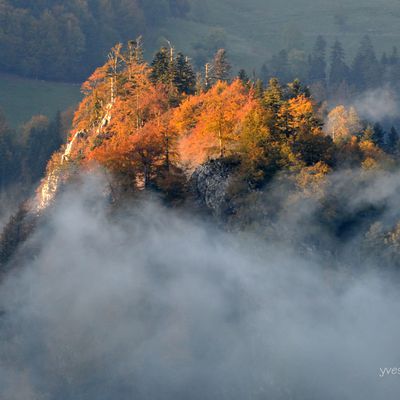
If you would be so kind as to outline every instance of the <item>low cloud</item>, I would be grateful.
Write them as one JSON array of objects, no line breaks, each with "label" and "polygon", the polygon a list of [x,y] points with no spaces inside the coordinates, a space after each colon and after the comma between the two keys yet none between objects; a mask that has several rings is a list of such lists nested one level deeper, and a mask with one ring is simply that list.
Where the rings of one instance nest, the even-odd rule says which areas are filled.
[{"label": "low cloud", "polygon": [[385,119],[396,118],[400,112],[400,105],[398,96],[393,90],[385,87],[367,91],[358,96],[354,101],[354,105],[361,117],[370,121],[379,122]]},{"label": "low cloud", "polygon": [[318,253],[311,258],[299,256],[293,249],[273,240],[266,243],[255,236],[222,232],[192,216],[180,215],[152,201],[135,204],[119,216],[111,213],[102,193],[103,181],[91,178],[78,189],[70,189],[62,196],[45,225],[37,232],[28,245],[36,255],[6,279],[0,289],[0,398],[6,400],[53,400],[198,399],[347,399],[356,400],[397,399],[400,387],[399,376],[379,377],[380,368],[400,367],[400,323],[397,317],[400,301],[396,283],[370,272],[353,279],[342,271],[327,271],[318,261]]}]

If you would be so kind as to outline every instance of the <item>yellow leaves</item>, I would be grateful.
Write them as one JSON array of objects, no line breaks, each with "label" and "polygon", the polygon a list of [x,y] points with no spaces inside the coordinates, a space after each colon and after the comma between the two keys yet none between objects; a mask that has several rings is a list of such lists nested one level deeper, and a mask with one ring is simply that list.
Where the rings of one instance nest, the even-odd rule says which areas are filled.
[{"label": "yellow leaves", "polygon": [[313,102],[303,94],[302,94],[292,99],[291,99],[282,105],[278,113],[278,120],[280,125],[280,129],[287,135],[302,131],[308,131],[312,132],[319,128],[315,115]]},{"label": "yellow leaves", "polygon": [[362,169],[370,171],[371,170],[376,170],[380,168],[378,163],[377,160],[371,157],[368,157],[361,163]]},{"label": "yellow leaves", "polygon": [[393,163],[393,161],[390,156],[389,156],[372,142],[370,141],[364,141],[359,144],[364,159],[361,165],[364,170],[369,171],[376,170],[384,168],[389,168]]},{"label": "yellow leaves", "polygon": [[236,80],[231,85],[224,82],[219,82],[207,92],[197,96],[187,98],[175,112],[173,120],[176,128],[181,134],[180,147],[181,157],[184,162],[194,165],[201,163],[209,157],[217,157],[227,155],[238,142],[240,134],[240,125],[246,115],[255,104],[254,100],[240,81]]},{"label": "yellow leaves", "polygon": [[379,155],[382,151],[371,141],[362,141],[359,146],[362,152],[368,157],[375,157]]},{"label": "yellow leaves", "polygon": [[327,122],[325,126],[325,130],[332,138],[335,142],[339,142],[347,140],[351,138],[351,136],[357,134],[361,129],[361,122],[359,117],[356,111],[353,107],[346,109],[343,105],[339,105],[332,110],[328,115]]},{"label": "yellow leaves", "polygon": [[191,129],[195,127],[200,117],[202,111],[204,99],[204,95],[202,93],[201,95],[188,97],[175,111],[172,120],[172,124],[176,127],[177,132],[181,133],[185,133]]},{"label": "yellow leaves", "polygon": [[293,119],[298,121],[308,117],[314,113],[314,107],[312,101],[304,95],[301,95],[288,101],[288,110]]}]

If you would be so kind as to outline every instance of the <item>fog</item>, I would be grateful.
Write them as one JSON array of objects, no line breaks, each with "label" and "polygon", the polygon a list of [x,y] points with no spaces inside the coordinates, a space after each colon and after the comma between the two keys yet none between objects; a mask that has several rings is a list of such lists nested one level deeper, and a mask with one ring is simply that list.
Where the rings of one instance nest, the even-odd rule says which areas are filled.
[{"label": "fog", "polygon": [[[195,217],[163,207],[155,200],[137,202],[118,215],[112,214],[104,194],[103,177],[87,177],[84,184],[66,191],[41,227],[27,245],[32,255],[4,281],[0,288],[0,396],[1,400],[156,399],[241,399],[397,399],[400,388],[400,375],[382,375],[380,368],[400,368],[400,323],[397,317],[400,301],[396,281],[370,271],[355,278],[340,270],[327,270],[319,261],[319,254],[300,257],[293,248],[272,239],[267,242],[249,234],[224,232]],[[353,207],[360,201],[379,201],[395,193],[387,188],[397,176],[381,184],[388,190],[376,198],[353,199]],[[305,236],[308,227],[301,225]]]},{"label": "fog", "polygon": [[368,120],[377,122],[386,119],[394,119],[399,115],[400,109],[400,104],[398,96],[394,91],[388,87],[384,87],[366,91],[356,97],[353,103],[361,117]]}]

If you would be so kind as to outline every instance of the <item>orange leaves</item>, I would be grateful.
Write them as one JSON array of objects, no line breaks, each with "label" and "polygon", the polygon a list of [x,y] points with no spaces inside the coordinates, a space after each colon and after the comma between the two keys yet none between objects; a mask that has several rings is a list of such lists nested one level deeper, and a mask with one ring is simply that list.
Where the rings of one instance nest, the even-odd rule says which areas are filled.
[{"label": "orange leaves", "polygon": [[108,71],[110,67],[109,63],[106,63],[106,64],[96,69],[90,77],[82,84],[81,89],[84,95],[89,95],[94,90],[102,83],[104,82],[108,75]]},{"label": "orange leaves", "polygon": [[178,132],[183,133],[187,132],[195,128],[203,110],[204,94],[199,94],[201,95],[188,97],[175,111],[174,116],[172,122]]},{"label": "orange leaves", "polygon": [[283,124],[284,130],[286,130],[288,134],[297,131],[308,131],[313,132],[317,130],[318,126],[316,119],[315,120],[314,106],[313,102],[309,98],[302,94],[291,99],[285,104],[281,108],[278,114],[278,117]]},{"label": "orange leaves", "polygon": [[303,94],[288,101],[288,109],[292,117],[297,120],[307,117],[314,113],[314,107],[312,101],[304,95]]},{"label": "orange leaves", "polygon": [[100,146],[91,151],[89,158],[103,165],[114,173],[123,174],[129,174],[133,177],[141,176],[146,184],[151,177],[154,168],[162,164],[164,153],[164,141],[162,133],[158,125],[154,122],[150,122],[142,128],[131,133],[127,131],[121,131],[109,139],[104,141]]},{"label": "orange leaves", "polygon": [[255,101],[241,82],[237,80],[230,85],[224,82],[219,82],[207,92],[195,97],[190,97],[184,101],[174,114],[173,125],[181,135],[180,144],[180,153],[182,161],[194,165],[201,163],[209,157],[216,157],[228,155],[240,138],[240,125],[248,111],[255,105]]}]

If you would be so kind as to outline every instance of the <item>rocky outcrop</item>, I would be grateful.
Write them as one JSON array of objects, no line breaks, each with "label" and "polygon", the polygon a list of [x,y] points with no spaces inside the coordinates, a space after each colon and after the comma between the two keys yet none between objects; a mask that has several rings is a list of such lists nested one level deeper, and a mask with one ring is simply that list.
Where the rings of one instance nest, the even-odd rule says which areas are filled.
[{"label": "rocky outcrop", "polygon": [[[80,130],[75,133],[70,141],[66,146],[60,161],[60,167],[49,172],[42,182],[37,192],[38,193],[37,200],[36,212],[40,213],[48,207],[55,198],[68,173],[68,168],[63,168],[67,162],[71,160],[76,143],[80,140],[86,139],[89,133],[84,130]],[[99,136],[109,124],[112,117],[112,109],[113,103],[109,103],[105,108],[105,112],[104,116],[100,121],[97,127],[95,127],[93,131]]]},{"label": "rocky outcrop", "polygon": [[233,171],[233,167],[222,160],[211,160],[197,168],[192,175],[190,179],[190,188],[195,200],[198,204],[211,210],[214,215],[219,216],[222,214],[227,206],[227,191]]}]

